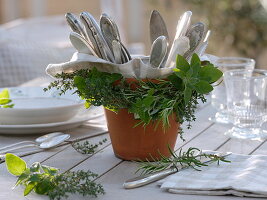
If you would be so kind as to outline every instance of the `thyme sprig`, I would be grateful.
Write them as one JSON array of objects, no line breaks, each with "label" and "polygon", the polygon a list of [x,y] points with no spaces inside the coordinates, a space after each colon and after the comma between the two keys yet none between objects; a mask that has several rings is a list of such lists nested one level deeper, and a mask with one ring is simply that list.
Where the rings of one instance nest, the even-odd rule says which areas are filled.
[{"label": "thyme sprig", "polygon": [[186,151],[184,153],[181,148],[178,153],[178,154],[169,148],[169,151],[171,155],[170,157],[167,157],[161,154],[159,159],[157,160],[152,158],[153,162],[147,160],[146,162],[140,162],[139,166],[136,172],[140,172],[142,174],[149,174],[161,171],[169,168],[173,168],[177,170],[178,172],[180,167],[191,167],[195,169],[196,170],[200,171],[199,167],[208,166],[208,163],[200,160],[203,158],[209,158],[210,162],[209,163],[216,162],[219,164],[219,162],[231,162],[227,160],[226,161],[225,157],[219,156],[215,154],[213,154],[203,153],[200,149],[191,147]]},{"label": "thyme sprig", "polygon": [[98,144],[93,144],[88,141],[80,142],[74,142],[71,144],[74,149],[78,152],[82,154],[91,154],[95,153],[96,149],[100,146],[107,142],[107,139],[106,138],[98,142]]}]

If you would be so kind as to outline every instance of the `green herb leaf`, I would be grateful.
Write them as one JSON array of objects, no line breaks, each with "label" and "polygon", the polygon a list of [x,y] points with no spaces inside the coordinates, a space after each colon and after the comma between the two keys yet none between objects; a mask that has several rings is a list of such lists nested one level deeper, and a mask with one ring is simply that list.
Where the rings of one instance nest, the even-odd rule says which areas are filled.
[{"label": "green herb leaf", "polygon": [[184,99],[186,105],[190,100],[192,95],[192,89],[187,86],[186,85],[184,92]]},{"label": "green herb leaf", "polygon": [[25,161],[20,158],[17,156],[13,154],[7,153],[5,157],[6,163],[7,168],[10,173],[16,176],[20,176],[25,170],[27,166],[26,165]]},{"label": "green herb leaf", "polygon": [[53,186],[50,180],[46,178],[42,180],[42,182],[37,183],[36,187],[34,189],[37,194],[42,194],[40,195],[47,194],[53,187]]},{"label": "green herb leaf", "polygon": [[26,196],[36,187],[37,183],[35,182],[31,182],[27,184],[24,190],[24,196]]},{"label": "green herb leaf", "polygon": [[33,189],[37,194],[48,195],[51,200],[59,200],[63,198],[66,199],[69,194],[73,194],[77,193],[86,196],[90,196],[97,197],[98,194],[104,194],[104,190],[102,186],[94,182],[93,179],[98,176],[90,171],[66,172],[62,174],[58,174],[59,170],[55,168],[47,166],[42,165],[37,162],[33,163],[29,168],[26,168],[26,163],[20,158],[12,154],[7,154],[6,159],[7,167],[10,173],[14,175],[19,176],[15,186],[21,185],[25,186],[24,192],[24,196],[28,195]]},{"label": "green herb leaf", "polygon": [[176,68],[182,70],[180,71],[186,72],[190,69],[190,65],[184,57],[178,54],[176,58]]},{"label": "green herb leaf", "polygon": [[213,87],[206,81],[201,80],[194,86],[196,91],[201,94],[206,94],[212,91],[213,89]]},{"label": "green herb leaf", "polygon": [[199,76],[201,80],[204,80],[210,82],[208,83],[213,83],[218,80],[218,79],[222,77],[223,73],[218,69],[216,68],[211,64],[204,66],[200,69]]}]

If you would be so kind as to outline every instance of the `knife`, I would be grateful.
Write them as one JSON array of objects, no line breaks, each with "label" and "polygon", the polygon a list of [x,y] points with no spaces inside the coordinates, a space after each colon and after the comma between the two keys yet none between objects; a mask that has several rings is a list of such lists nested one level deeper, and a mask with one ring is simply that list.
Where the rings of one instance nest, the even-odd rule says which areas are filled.
[{"label": "knife", "polygon": [[[143,186],[154,182],[164,178],[179,171],[190,167],[186,166],[181,166],[177,168],[174,167],[151,174],[141,176],[130,179],[124,182],[123,186],[126,189],[131,189]],[[224,158],[232,154],[232,152],[228,152],[226,153],[219,153],[214,155],[216,155]],[[204,163],[208,163],[212,161],[212,159],[203,157],[204,158],[200,160]]]}]

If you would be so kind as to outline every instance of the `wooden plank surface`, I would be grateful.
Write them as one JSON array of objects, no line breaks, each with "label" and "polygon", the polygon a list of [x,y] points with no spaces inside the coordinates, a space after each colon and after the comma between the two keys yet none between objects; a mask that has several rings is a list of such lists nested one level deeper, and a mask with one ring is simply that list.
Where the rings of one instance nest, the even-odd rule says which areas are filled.
[{"label": "wooden plank surface", "polygon": [[[165,199],[172,200],[182,199],[189,200],[237,200],[241,198],[230,196],[213,196],[185,195],[171,194],[162,190],[154,183],[140,188],[129,190],[123,189],[122,185],[124,181],[135,176],[134,172],[137,168],[137,164],[132,162],[124,161],[115,157],[110,142],[108,134],[106,132],[105,121],[101,118],[91,121],[80,127],[67,131],[73,137],[71,139],[84,138],[90,142],[96,143],[106,137],[108,140],[104,145],[100,146],[96,153],[92,155],[83,155],[75,151],[69,144],[58,148],[31,155],[24,158],[28,163],[32,163],[38,161],[44,164],[60,168],[64,171],[69,170],[91,170],[99,175],[96,181],[104,185],[106,194],[97,198],[103,200],[134,200],[138,199],[155,200],[161,200]],[[197,120],[192,125],[194,126],[189,130],[185,129],[185,125],[183,125],[185,133],[184,137],[187,141],[185,142],[178,138],[175,148],[181,148],[186,149],[190,147],[197,147],[201,149],[224,151],[231,151],[235,153],[252,154],[267,154],[267,143],[264,141],[242,141],[228,138],[223,133],[232,127],[228,125],[216,124],[209,121],[208,117],[214,115],[215,111],[210,105],[201,106],[196,115]],[[11,188],[15,182],[16,178],[8,174],[5,168],[5,164],[0,164],[0,199],[6,200],[18,200],[22,199],[39,200],[47,199],[48,197],[32,194],[26,198],[22,196],[23,192],[22,187],[12,191]],[[36,136],[0,136],[0,147],[5,145],[24,140],[33,140]],[[87,199],[80,196],[73,196],[69,199]],[[256,198],[245,198],[248,200]]]}]

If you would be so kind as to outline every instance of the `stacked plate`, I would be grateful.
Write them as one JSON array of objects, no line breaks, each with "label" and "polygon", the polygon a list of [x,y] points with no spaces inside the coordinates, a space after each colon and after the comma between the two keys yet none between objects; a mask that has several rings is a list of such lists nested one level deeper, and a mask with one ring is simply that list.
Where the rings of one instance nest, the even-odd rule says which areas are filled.
[{"label": "stacked plate", "polygon": [[[44,92],[42,87],[11,87],[13,88],[8,88],[12,102],[15,106],[12,108],[0,108],[0,134],[26,134],[43,133],[55,131],[61,131],[79,126],[86,121],[97,117],[103,115],[103,111],[102,108],[92,107],[88,109],[84,109],[84,102],[80,100],[78,96],[69,91],[62,95],[59,95],[59,92],[55,90]],[[1,91],[4,88],[0,88]]]}]

